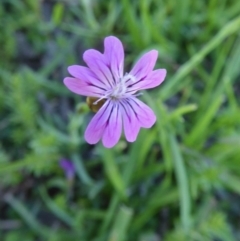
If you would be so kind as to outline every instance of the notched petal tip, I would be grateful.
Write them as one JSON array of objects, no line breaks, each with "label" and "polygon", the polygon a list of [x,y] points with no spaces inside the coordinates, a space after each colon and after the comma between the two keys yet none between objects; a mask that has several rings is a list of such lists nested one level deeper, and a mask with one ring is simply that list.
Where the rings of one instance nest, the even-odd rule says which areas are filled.
[{"label": "notched petal tip", "polygon": [[[167,74],[167,70],[165,69],[158,69],[153,71],[153,75],[151,76],[153,76],[152,80],[153,80],[151,84],[150,84],[151,88],[155,87],[162,84],[162,83],[165,79]],[[156,76],[154,79],[154,75]],[[153,86],[151,86],[152,83]]]},{"label": "notched petal tip", "polygon": [[70,80],[68,79],[72,77],[65,77],[63,80],[64,85],[67,87],[68,87],[68,84]]},{"label": "notched petal tip", "polygon": [[98,50],[94,49],[90,49],[86,50],[83,54],[83,59],[84,61],[89,67],[91,70],[91,66],[92,64],[96,65],[95,64],[96,59],[98,61],[105,62],[104,59],[103,55]]},{"label": "notched petal tip", "polygon": [[68,69],[68,73],[74,77],[76,77],[76,73],[78,73],[78,68],[81,66],[77,65],[70,65],[72,66],[68,66],[67,71]]},{"label": "notched petal tip", "polygon": [[114,36],[109,36],[105,38],[104,41],[104,46],[105,48],[109,46],[112,47],[114,46],[123,48],[123,45],[120,39]]},{"label": "notched petal tip", "polygon": [[121,43],[122,45],[122,43],[119,38],[118,38],[115,36],[111,35],[106,37],[105,36],[104,43],[107,42],[114,42]]},{"label": "notched petal tip", "polygon": [[110,142],[106,142],[103,138],[102,141],[103,146],[109,149],[114,147],[117,143]]},{"label": "notched petal tip", "polygon": [[64,85],[71,91],[77,94],[79,94],[78,91],[80,89],[78,85],[79,85],[79,81],[75,78],[71,77],[65,77],[63,81]]},{"label": "notched petal tip", "polygon": [[151,50],[146,53],[145,53],[144,57],[145,56],[148,58],[148,62],[151,63],[152,63],[152,69],[153,69],[157,61],[158,57],[158,51],[154,49],[152,50]]},{"label": "notched petal tip", "polygon": [[70,73],[72,69],[73,68],[78,65],[71,65],[67,67],[68,72]]},{"label": "notched petal tip", "polygon": [[146,52],[152,56],[150,57],[156,58],[157,60],[158,56],[158,51],[154,49],[152,50],[151,50],[148,52]]},{"label": "notched petal tip", "polygon": [[165,69],[158,69],[161,70],[162,74],[162,77],[164,80],[167,74],[167,70]]},{"label": "notched petal tip", "polygon": [[151,50],[142,55],[138,61],[135,64],[130,72],[133,76],[135,76],[137,82],[148,75],[154,68],[156,62],[158,57],[158,51],[156,50]]},{"label": "notched petal tip", "polygon": [[153,112],[153,114],[149,120],[149,126],[145,127],[146,128],[150,128],[155,124],[157,119],[155,114]]}]

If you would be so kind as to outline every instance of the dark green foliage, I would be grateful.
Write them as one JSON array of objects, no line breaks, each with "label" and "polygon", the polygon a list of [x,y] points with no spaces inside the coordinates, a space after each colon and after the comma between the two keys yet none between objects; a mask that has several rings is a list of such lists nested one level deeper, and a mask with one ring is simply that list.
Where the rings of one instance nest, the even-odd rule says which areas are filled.
[{"label": "dark green foliage", "polygon": [[[240,241],[239,225],[240,205],[240,80],[240,0],[180,1],[170,0],[98,1],[94,0],[64,1],[2,0],[0,6],[0,182],[0,241],[67,241],[212,241]],[[72,93],[65,88],[61,80],[67,75],[67,66],[74,64],[83,64],[82,55],[87,48],[103,49],[102,42],[107,35],[114,35],[120,38],[124,44],[126,55],[125,71],[129,71],[130,67],[143,52],[153,48],[159,51],[158,68],[166,68],[168,72],[165,82],[158,88],[144,93],[142,99],[154,109],[158,119],[156,124],[151,130],[141,130],[136,143],[128,143],[123,139],[111,150],[106,149],[100,144],[90,147],[84,140],[84,131],[92,115],[85,103],[85,99]],[[68,180],[59,165],[60,158],[66,158],[72,161],[76,168],[75,180]]]}]

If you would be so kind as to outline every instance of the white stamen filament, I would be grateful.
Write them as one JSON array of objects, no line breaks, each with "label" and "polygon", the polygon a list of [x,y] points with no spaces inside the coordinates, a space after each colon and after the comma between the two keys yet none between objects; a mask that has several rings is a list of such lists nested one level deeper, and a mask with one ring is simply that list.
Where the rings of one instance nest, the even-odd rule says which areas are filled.
[{"label": "white stamen filament", "polygon": [[[118,99],[122,97],[126,94],[127,90],[127,87],[126,82],[129,82],[128,85],[135,82],[135,77],[133,75],[126,73],[123,77],[119,79],[119,82],[113,88],[113,89],[106,91],[106,94],[98,99],[98,100],[93,103],[95,105],[100,101],[104,99],[110,98],[117,99]],[[135,96],[141,95],[141,93],[140,93]]]},{"label": "white stamen filament", "polygon": [[93,105],[98,105],[96,104],[102,100],[107,98],[106,94],[105,96],[104,96],[100,98],[94,102],[93,101]]},{"label": "white stamen filament", "polygon": [[143,93],[142,92],[132,95],[135,96],[135,97],[143,95]]}]

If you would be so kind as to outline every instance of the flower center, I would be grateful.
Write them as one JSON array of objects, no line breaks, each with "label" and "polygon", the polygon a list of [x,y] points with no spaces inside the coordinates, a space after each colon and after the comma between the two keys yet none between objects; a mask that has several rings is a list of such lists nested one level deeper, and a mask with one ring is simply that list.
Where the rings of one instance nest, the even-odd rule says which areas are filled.
[{"label": "flower center", "polygon": [[131,83],[135,82],[135,78],[133,75],[126,73],[113,88],[107,91],[106,91],[105,95],[98,99],[94,102],[93,101],[93,105],[96,105],[101,101],[105,99],[110,98],[116,100],[126,96],[128,87]]},{"label": "flower center", "polygon": [[114,88],[110,91],[109,96],[110,97],[114,99],[118,99],[122,97],[126,94],[127,90],[127,86],[136,79],[135,78],[133,75],[126,73],[119,81]]}]

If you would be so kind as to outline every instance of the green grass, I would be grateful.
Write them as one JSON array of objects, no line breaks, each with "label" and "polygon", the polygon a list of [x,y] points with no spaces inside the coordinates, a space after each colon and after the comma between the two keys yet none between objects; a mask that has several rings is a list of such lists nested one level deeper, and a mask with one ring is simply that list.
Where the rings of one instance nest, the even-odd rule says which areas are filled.
[{"label": "green grass", "polygon": [[[63,1],[1,0],[0,9],[0,129],[0,240],[7,241],[66,241],[159,241],[235,241],[240,240],[239,224],[240,178],[240,35],[240,4],[239,0],[179,1],[172,0],[96,1],[91,0]],[[74,64],[83,64],[82,53],[89,48],[103,49],[103,38],[113,34],[122,40],[126,52],[125,72],[129,71],[132,65],[143,52],[153,49],[160,51],[156,68],[167,68],[168,75],[161,87],[143,93],[142,98],[156,113],[157,121],[153,128],[141,130],[136,142],[128,144],[123,137],[113,149],[105,149],[101,143],[91,147],[85,142],[83,134],[92,115],[83,98],[72,93],[65,88],[62,81],[67,74],[67,66]],[[77,169],[74,181],[67,180],[59,165],[59,160],[64,157],[71,160]]]}]

